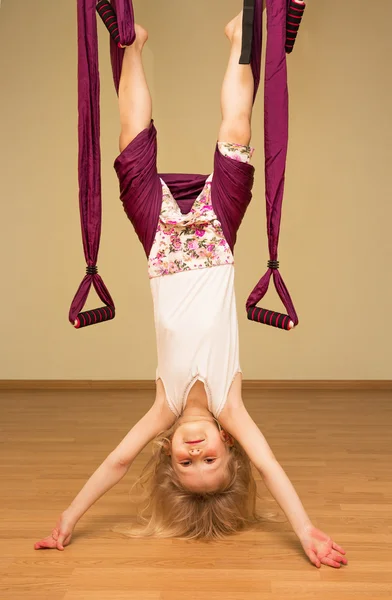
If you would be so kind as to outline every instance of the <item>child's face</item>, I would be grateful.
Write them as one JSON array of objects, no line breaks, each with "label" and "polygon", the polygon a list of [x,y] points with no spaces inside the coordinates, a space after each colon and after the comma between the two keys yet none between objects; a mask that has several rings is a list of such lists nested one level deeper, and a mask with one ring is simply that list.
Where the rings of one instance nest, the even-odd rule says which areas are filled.
[{"label": "child's face", "polygon": [[199,419],[181,420],[172,437],[171,444],[171,451],[172,465],[185,488],[197,492],[205,492],[214,491],[227,481],[228,477],[229,445],[233,443],[224,431],[219,431],[213,419],[201,417]]}]

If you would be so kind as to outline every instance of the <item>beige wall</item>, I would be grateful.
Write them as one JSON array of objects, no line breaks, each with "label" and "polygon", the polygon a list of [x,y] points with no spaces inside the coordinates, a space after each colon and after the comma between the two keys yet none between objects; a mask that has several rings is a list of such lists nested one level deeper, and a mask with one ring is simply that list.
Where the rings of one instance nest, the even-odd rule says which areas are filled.
[{"label": "beige wall", "polygon": [[[267,258],[263,193],[261,96],[254,117],[255,164],[257,172],[254,200],[239,235],[236,258],[242,363],[246,379],[392,379],[392,283],[391,114],[392,6],[389,0],[379,0],[376,11],[364,0],[318,2],[310,0],[298,45],[289,60],[291,100],[291,136],[280,252],[281,270],[302,319],[296,331],[288,334],[247,322],[243,308],[247,295],[265,269]],[[104,29],[100,26],[102,91],[103,227],[99,269],[117,304],[118,317],[111,323],[76,331],[67,323],[68,306],[84,273],[77,198],[76,22],[74,1],[32,0],[4,0],[0,12],[1,107],[0,250],[1,260],[0,379],[153,379],[156,360],[151,300],[144,256],[118,199],[118,186],[112,164],[117,152],[118,117]],[[151,30],[145,61],[154,101],[154,115],[159,131],[160,170],[209,172],[219,121],[219,90],[229,47],[220,30],[241,5],[240,0],[172,0],[168,2],[136,0],[137,18]],[[276,295],[269,293],[268,307],[281,308]]]}]

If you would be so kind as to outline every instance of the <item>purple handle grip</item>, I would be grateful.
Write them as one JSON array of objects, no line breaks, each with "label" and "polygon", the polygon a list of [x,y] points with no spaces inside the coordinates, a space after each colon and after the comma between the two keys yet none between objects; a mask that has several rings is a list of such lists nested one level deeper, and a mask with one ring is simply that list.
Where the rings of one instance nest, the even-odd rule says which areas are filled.
[{"label": "purple handle grip", "polygon": [[286,330],[290,330],[295,326],[289,315],[267,310],[262,308],[256,307],[250,307],[247,314],[249,320],[272,326],[282,329]]},{"label": "purple handle grip", "polygon": [[85,327],[106,321],[114,319],[115,315],[115,310],[113,306],[105,306],[100,308],[87,311],[79,313],[74,323],[74,327],[77,329]]}]

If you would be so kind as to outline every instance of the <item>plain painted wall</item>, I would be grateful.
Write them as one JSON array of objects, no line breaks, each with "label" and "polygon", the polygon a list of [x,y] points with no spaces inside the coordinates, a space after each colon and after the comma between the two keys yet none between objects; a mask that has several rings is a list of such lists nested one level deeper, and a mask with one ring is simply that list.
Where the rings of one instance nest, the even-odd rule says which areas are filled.
[{"label": "plain painted wall", "polygon": [[[242,366],[247,379],[391,379],[392,221],[391,173],[392,39],[390,34],[392,3],[385,0],[370,5],[364,0],[309,1],[297,46],[288,60],[291,106],[290,143],[280,249],[281,271],[300,315],[300,326],[290,334],[248,322],[243,308],[248,294],[267,267],[263,177],[262,93],[254,110],[254,132],[256,179],[253,201],[241,229],[236,250],[236,286],[240,325]],[[117,304],[116,320],[76,332],[67,321],[69,304],[84,274],[85,265],[82,250],[78,210],[77,161],[76,1],[3,0],[0,10],[0,82],[1,179],[0,259],[1,263],[0,379],[153,379],[156,361],[152,307],[145,257],[118,198],[118,183],[112,166],[118,150],[118,109],[110,69],[107,32],[99,23],[101,72],[103,219],[99,269]],[[151,31],[145,53],[145,65],[153,96],[155,121],[159,132],[159,170],[209,173],[220,119],[219,94],[229,48],[223,33],[224,24],[241,9],[240,0],[173,0],[165,2],[135,0],[136,18]],[[266,300],[267,308],[282,308],[273,289]],[[98,304],[92,295],[89,308]]]}]

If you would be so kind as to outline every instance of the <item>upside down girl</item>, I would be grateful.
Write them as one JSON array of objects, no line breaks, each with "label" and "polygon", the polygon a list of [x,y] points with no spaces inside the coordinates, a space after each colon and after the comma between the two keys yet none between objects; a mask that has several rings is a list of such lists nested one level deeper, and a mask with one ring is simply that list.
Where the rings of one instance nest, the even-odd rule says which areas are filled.
[{"label": "upside down girl", "polygon": [[[115,164],[125,208],[146,251],[154,308],[158,358],[155,401],[152,406],[98,468],[59,519],[51,535],[35,544],[36,549],[49,548],[63,550],[70,543],[76,523],[94,503],[125,476],[136,456],[154,439],[155,451],[142,477],[150,485],[149,516],[143,528],[133,535],[203,539],[217,539],[251,527],[256,521],[256,485],[252,475],[251,463],[258,470],[263,481],[286,515],[308,558],[318,568],[322,564],[337,568],[347,563],[344,549],[312,524],[293,486],[243,402],[234,281],[234,248],[236,233],[251,198],[254,170],[250,163],[253,150],[250,146],[254,83],[251,65],[239,65],[242,42],[242,13],[227,25],[225,31],[231,45],[229,62],[223,83],[221,99],[222,117],[214,158],[214,170],[210,176],[184,176],[192,193],[182,194],[181,181],[172,176],[158,175],[156,164],[156,131],[152,117],[152,103],[142,63],[142,50],[148,36],[145,30],[136,24],[136,43],[125,49],[119,92],[119,102],[121,125],[120,154]],[[159,207],[147,200],[151,197],[159,198]]]}]

